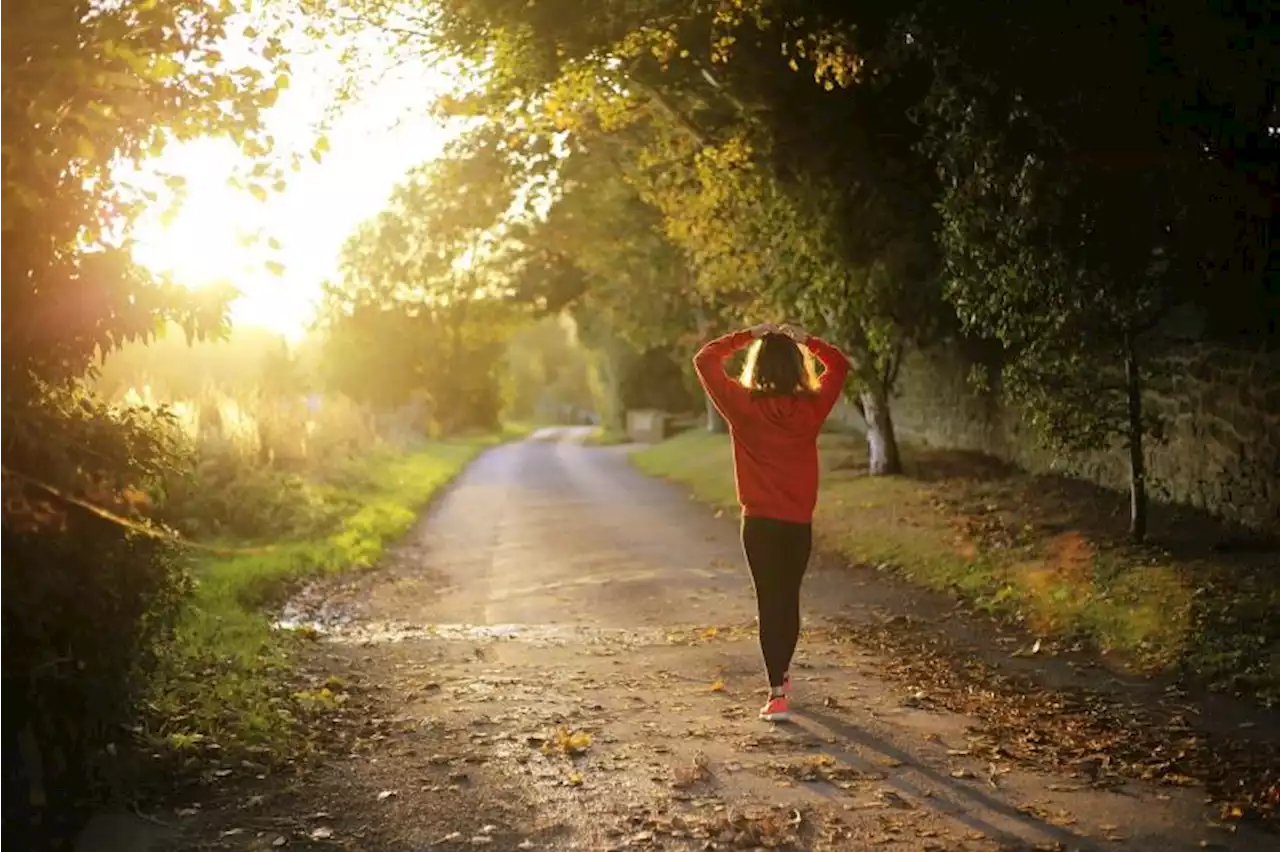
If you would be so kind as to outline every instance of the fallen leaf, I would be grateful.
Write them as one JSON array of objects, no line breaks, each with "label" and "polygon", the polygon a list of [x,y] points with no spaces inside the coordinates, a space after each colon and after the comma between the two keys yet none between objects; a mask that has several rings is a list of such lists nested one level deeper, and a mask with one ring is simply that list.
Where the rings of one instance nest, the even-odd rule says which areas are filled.
[{"label": "fallen leaf", "polygon": [[286,845],[288,841],[283,835],[278,835],[272,842],[273,847],[282,847]]},{"label": "fallen leaf", "polygon": [[717,680],[711,684],[708,691],[715,692],[723,692],[725,689],[725,683],[721,680]]},{"label": "fallen leaf", "polygon": [[333,835],[333,830],[328,827],[319,827],[310,832],[310,838],[314,840],[322,840],[331,838]]},{"label": "fallen leaf", "polygon": [[378,793],[376,797],[378,801],[383,801],[398,794],[397,790],[391,789],[393,790],[385,790]]}]

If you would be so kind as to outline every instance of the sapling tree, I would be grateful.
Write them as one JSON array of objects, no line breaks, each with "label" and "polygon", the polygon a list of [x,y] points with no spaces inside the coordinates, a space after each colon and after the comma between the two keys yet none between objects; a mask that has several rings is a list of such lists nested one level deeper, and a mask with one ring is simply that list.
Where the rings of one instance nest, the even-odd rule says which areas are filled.
[{"label": "sapling tree", "polygon": [[[1069,451],[1125,446],[1130,469],[1130,536],[1141,541],[1147,530],[1146,439],[1159,436],[1159,424],[1144,405],[1144,386],[1155,368],[1162,322],[1174,306],[1202,297],[1210,283],[1229,283],[1222,270],[1239,267],[1239,237],[1258,222],[1257,203],[1226,202],[1223,187],[1238,187],[1238,201],[1248,201],[1259,178],[1275,187],[1274,169],[1245,178],[1238,172],[1261,145],[1274,151],[1275,98],[1257,87],[1257,67],[1241,66],[1212,84],[1191,70],[1207,65],[1221,67],[1232,39],[1245,31],[1245,19],[1209,12],[1189,16],[1175,9],[1157,13],[1129,7],[1117,12],[1058,6],[1048,12],[1007,3],[977,27],[955,8],[915,21],[913,44],[935,64],[934,82],[920,113],[931,130],[925,146],[944,177],[941,210],[949,296],[965,328],[1005,345],[1004,389],[1052,444]],[[1224,38],[1220,42],[1155,38],[1161,32],[1195,28]],[[1064,76],[1044,57],[1089,56]],[[1276,56],[1259,49],[1244,54],[1275,68]],[[1250,118],[1224,121],[1214,102]]]}]

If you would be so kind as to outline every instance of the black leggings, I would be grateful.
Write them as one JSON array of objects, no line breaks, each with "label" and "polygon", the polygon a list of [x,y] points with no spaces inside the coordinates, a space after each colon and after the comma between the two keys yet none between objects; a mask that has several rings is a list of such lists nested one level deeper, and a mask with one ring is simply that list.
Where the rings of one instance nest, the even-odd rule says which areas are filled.
[{"label": "black leggings", "polygon": [[742,544],[755,587],[759,620],[759,637],[770,686],[780,687],[788,670],[798,641],[800,626],[800,589],[811,551],[812,541],[812,525],[744,515],[742,522]]}]

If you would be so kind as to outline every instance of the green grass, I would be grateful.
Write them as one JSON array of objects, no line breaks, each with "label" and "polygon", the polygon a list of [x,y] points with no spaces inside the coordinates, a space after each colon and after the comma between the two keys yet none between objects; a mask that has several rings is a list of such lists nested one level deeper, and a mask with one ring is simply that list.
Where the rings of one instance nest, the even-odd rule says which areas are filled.
[{"label": "green grass", "polygon": [[[1257,617],[1260,600],[1280,604],[1276,583],[1254,579],[1265,574],[1264,558],[1251,560],[1204,553],[1189,555],[1152,547],[1136,548],[1102,529],[1115,523],[1111,497],[1076,489],[1055,491],[1049,480],[1014,471],[994,475],[970,457],[904,446],[910,476],[866,477],[864,445],[857,436],[823,435],[819,443],[824,472],[814,529],[820,546],[839,553],[852,563],[888,567],[920,586],[957,595],[978,609],[1016,618],[1040,636],[1082,639],[1114,657],[1118,666],[1143,671],[1178,670],[1212,686],[1273,698],[1280,694],[1280,646],[1275,625]],[[636,453],[631,457],[640,471],[686,484],[700,500],[724,507],[736,507],[728,437],[695,430]]]},{"label": "green grass", "polygon": [[588,434],[583,443],[588,445],[601,446],[610,446],[624,444],[631,442],[630,437],[623,431],[605,427],[597,426]]},{"label": "green grass", "polygon": [[[301,720],[318,705],[336,699],[328,692],[294,694],[288,683],[291,650],[299,639],[272,627],[270,610],[308,579],[373,567],[389,546],[411,529],[424,505],[479,452],[505,438],[518,437],[524,430],[512,429],[500,435],[436,442],[408,455],[383,455],[363,459],[332,477],[340,483],[320,486],[326,499],[349,510],[326,536],[278,542],[264,548],[242,548],[247,552],[203,559],[195,567],[196,588],[152,685],[146,732],[153,748],[177,757],[195,756],[212,744],[223,754],[246,751],[280,755],[289,752],[304,727]],[[222,541],[219,545],[230,549],[238,543]]]},{"label": "green grass", "polygon": [[711,504],[728,507],[736,505],[730,442],[726,436],[711,434],[698,429],[681,434],[669,440],[640,449],[630,456],[636,467],[646,474],[679,482],[689,487],[698,499]]}]

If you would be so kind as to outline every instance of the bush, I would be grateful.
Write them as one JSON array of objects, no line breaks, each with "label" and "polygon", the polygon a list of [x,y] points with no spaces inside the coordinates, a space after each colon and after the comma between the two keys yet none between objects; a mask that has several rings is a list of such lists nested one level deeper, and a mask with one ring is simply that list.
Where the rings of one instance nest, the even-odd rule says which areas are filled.
[{"label": "bush", "polygon": [[256,392],[239,399],[228,393],[207,389],[197,398],[176,406],[187,413],[184,438],[195,461],[191,469],[165,480],[157,495],[163,505],[163,519],[190,538],[252,540],[307,537],[327,531],[350,506],[325,483],[341,476],[351,458],[366,454],[381,443],[366,414],[342,398],[325,399],[315,410],[288,396],[273,398]]},{"label": "bush", "polygon": [[148,525],[140,520],[134,529],[85,510],[24,478],[35,473],[58,491],[127,512],[119,495],[135,495],[134,484],[153,480],[180,463],[171,421],[148,410],[113,411],[73,391],[44,393],[34,405],[6,404],[4,430],[6,435],[3,542],[4,825],[13,848],[37,848],[51,838],[67,838],[77,830],[96,791],[94,768],[120,738],[141,684],[155,663],[158,643],[170,632],[190,584],[186,563],[172,542],[147,534]]},{"label": "bush", "polygon": [[164,489],[164,518],[184,534],[193,538],[229,538],[253,540],[295,535],[306,536],[328,528],[345,508],[328,500],[319,487],[298,475],[265,467],[232,455],[201,457],[191,473],[167,482]]},{"label": "bush", "polygon": [[[9,806],[23,796],[27,805],[39,807],[43,802],[51,814],[77,816],[93,794],[91,768],[109,744],[119,742],[141,676],[153,666],[156,642],[172,624],[189,582],[180,556],[172,546],[135,533],[120,534],[118,526],[78,511],[69,520],[66,532],[54,535],[4,530],[5,593],[4,597],[6,825],[12,824]],[[22,759],[11,763],[14,746]]]}]

